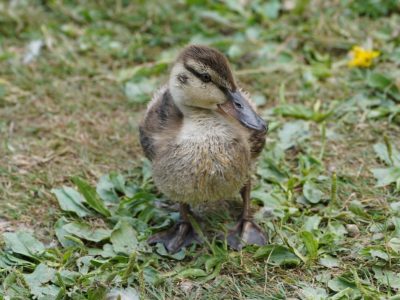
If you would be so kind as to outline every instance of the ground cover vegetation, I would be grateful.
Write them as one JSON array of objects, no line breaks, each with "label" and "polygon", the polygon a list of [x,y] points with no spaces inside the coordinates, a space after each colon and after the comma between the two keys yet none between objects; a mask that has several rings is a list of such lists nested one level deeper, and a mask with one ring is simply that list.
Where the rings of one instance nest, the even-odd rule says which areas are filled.
[{"label": "ground cover vegetation", "polygon": [[[123,293],[129,299],[345,299],[400,299],[400,35],[399,1],[357,0],[181,1],[35,1],[14,0],[0,2],[0,299],[101,299]],[[170,256],[161,245],[151,247],[145,242],[149,235],[171,225],[178,217],[173,205],[156,190],[152,181],[150,164],[143,157],[138,141],[137,126],[152,92],[168,79],[168,67],[180,49],[189,42],[211,45],[226,54],[233,66],[239,83],[250,92],[270,126],[267,143],[253,179],[252,199],[257,221],[268,234],[268,246],[248,247],[239,252],[228,249],[225,243],[214,238],[213,232],[223,231],[233,225],[240,206],[240,201],[224,202],[202,214],[209,230],[201,233],[207,242],[201,247],[194,246]]]}]

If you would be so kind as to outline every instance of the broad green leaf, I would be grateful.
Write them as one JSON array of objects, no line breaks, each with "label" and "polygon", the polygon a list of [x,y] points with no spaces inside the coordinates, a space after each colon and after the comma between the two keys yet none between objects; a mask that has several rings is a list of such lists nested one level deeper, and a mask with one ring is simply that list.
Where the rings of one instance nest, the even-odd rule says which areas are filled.
[{"label": "broad green leaf", "polygon": [[113,246],[111,244],[107,243],[108,244],[104,244],[102,249],[94,248],[89,249],[88,254],[91,255],[95,256],[99,255],[105,258],[110,258],[116,256],[117,256],[117,254],[114,250]]},{"label": "broad green leaf", "polygon": [[305,218],[304,227],[305,231],[313,232],[311,231],[316,230],[317,230],[321,221],[322,218],[319,216],[316,215],[312,216],[308,216]]},{"label": "broad green leaf", "polygon": [[400,101],[400,94],[399,90],[396,85],[395,80],[383,74],[374,72],[375,73],[370,73],[368,77],[367,78],[367,85],[371,87],[388,94],[394,98],[395,100]]},{"label": "broad green leaf", "polygon": [[66,218],[62,217],[54,224],[55,233],[60,243],[63,247],[68,247],[77,246],[81,244],[67,238],[66,236],[70,235],[69,234],[63,227],[64,225],[68,224],[68,222]]},{"label": "broad green leaf", "polygon": [[369,109],[368,115],[367,113],[368,118],[376,119],[383,118],[387,116],[389,116],[388,117],[390,121],[394,120],[394,122],[398,124],[399,123],[398,119],[399,120],[396,116],[400,115],[400,107],[395,105],[390,105],[392,106],[384,107],[380,106],[374,109],[370,110]]},{"label": "broad green leaf", "polygon": [[279,12],[281,8],[281,4],[279,0],[270,0],[272,1],[268,1],[260,6],[258,10],[258,11],[260,14],[268,19],[277,19],[279,15]]},{"label": "broad green leaf", "polygon": [[300,237],[301,237],[304,243],[308,253],[310,259],[315,259],[318,255],[318,248],[319,244],[318,241],[311,232],[305,231],[304,231],[300,233]]},{"label": "broad green leaf", "polygon": [[296,121],[294,122],[288,122],[284,124],[283,128],[279,131],[278,135],[280,140],[278,145],[283,149],[286,150],[302,142],[310,136],[309,127],[309,123],[304,121]]},{"label": "broad green leaf", "polygon": [[269,162],[269,161],[262,164],[260,164],[257,170],[257,174],[261,176],[263,178],[269,181],[277,183],[284,181],[287,179],[287,174],[282,170],[278,168],[275,164]]},{"label": "broad green leaf", "polygon": [[125,181],[124,177],[120,174],[111,173],[101,176],[99,181],[96,186],[96,191],[99,196],[103,201],[113,203],[117,203],[119,200],[118,192],[121,193],[125,193]]},{"label": "broad green leaf", "polygon": [[333,109],[332,111],[324,112],[318,112],[299,104],[284,104],[274,109],[274,113],[286,117],[290,117],[298,119],[313,121],[318,123],[323,121],[325,120],[333,114]]},{"label": "broad green leaf", "polygon": [[128,288],[115,288],[108,292],[106,296],[106,299],[118,299],[125,300],[123,299],[135,300],[139,300],[139,294],[136,289],[135,289],[131,287],[126,287]]},{"label": "broad green leaf", "polygon": [[75,221],[75,222],[70,223],[63,226],[63,229],[69,233],[74,235],[78,237],[89,241],[98,242],[110,238],[111,233],[112,231],[108,229],[98,228],[94,228],[91,226],[89,224]]},{"label": "broad green leaf", "polygon": [[329,232],[333,233],[338,239],[343,239],[347,233],[347,231],[345,227],[342,223],[337,221],[333,221],[328,224],[328,228]]},{"label": "broad green leaf", "polygon": [[0,251],[0,269],[4,269],[5,270],[8,266],[6,256],[6,254]]},{"label": "broad green leaf", "polygon": [[356,299],[352,296],[354,296],[354,290],[351,288],[345,288],[330,298],[327,299],[332,300],[339,300]]},{"label": "broad green leaf", "polygon": [[299,119],[307,120],[311,120],[313,117],[313,111],[303,105],[297,104],[284,104],[275,108],[274,111],[275,114],[284,116],[285,117],[291,117]]},{"label": "broad green leaf", "polygon": [[203,282],[207,282],[219,276],[221,272],[223,264],[222,262],[219,262],[213,269],[211,273],[205,277],[201,278],[200,281]]},{"label": "broad green leaf", "polygon": [[6,87],[4,85],[0,84],[0,100],[4,98],[3,97],[6,95]]},{"label": "broad green leaf", "polygon": [[393,183],[396,183],[396,188],[400,190],[400,167],[388,167],[390,168],[372,169],[372,172],[377,181],[376,187],[383,187]]},{"label": "broad green leaf", "polygon": [[74,182],[85,199],[87,204],[99,213],[107,217],[111,216],[111,214],[102,201],[97,195],[95,189],[82,179],[78,177],[73,177],[72,180]]},{"label": "broad green leaf", "polygon": [[142,167],[142,171],[143,181],[146,181],[150,179],[152,175],[152,170],[151,163],[147,158],[143,159]]},{"label": "broad green leaf", "polygon": [[108,176],[116,191],[121,192],[125,192],[126,186],[126,182],[124,176],[118,173],[111,172]]},{"label": "broad green leaf", "polygon": [[96,187],[96,191],[99,196],[103,201],[108,202],[114,203],[118,202],[119,198],[116,192],[113,184],[110,179],[109,174],[100,177],[100,179],[97,184]]},{"label": "broad green leaf", "polygon": [[279,191],[271,191],[267,193],[267,192],[255,190],[251,192],[251,197],[252,199],[256,199],[260,201],[264,204],[264,207],[267,207],[272,209],[284,207],[283,206],[286,200],[286,195],[283,193]]},{"label": "broad green leaf", "polygon": [[385,232],[387,228],[387,224],[386,223],[378,222],[372,222],[369,227],[369,231],[373,233],[381,233]]},{"label": "broad green leaf", "polygon": [[224,261],[224,257],[218,256],[212,256],[206,260],[205,265],[206,271],[208,272],[212,271],[213,268],[217,265]]},{"label": "broad green leaf", "polygon": [[398,7],[398,1],[396,0],[374,1],[376,0],[366,0],[361,2],[357,1],[352,1],[349,6],[353,13],[360,15],[368,16],[371,19],[376,19],[380,17],[383,17],[388,14],[392,11],[396,11]]},{"label": "broad green leaf", "polygon": [[339,276],[330,280],[328,283],[328,287],[332,290],[338,292],[342,291],[343,290],[349,288],[353,290],[353,292],[358,291],[355,293],[359,294],[359,292],[355,283],[354,280],[348,278],[343,276]]},{"label": "broad green leaf", "polygon": [[301,289],[300,293],[302,297],[301,299],[312,300],[326,300],[328,297],[328,295],[325,289],[317,287],[306,286]]},{"label": "broad green leaf", "polygon": [[219,13],[215,11],[200,11],[199,14],[201,17],[203,19],[217,23],[226,27],[235,27],[235,24],[232,22],[230,20]]},{"label": "broad green leaf", "polygon": [[300,264],[300,259],[291,251],[287,248],[283,246],[279,245],[267,245],[259,248],[254,255],[254,259],[267,259],[267,261],[273,264],[280,265],[286,265],[291,266]]},{"label": "broad green leaf", "polygon": [[225,0],[224,3],[229,9],[238,13],[242,15],[246,15],[247,12],[246,12],[244,8],[246,5],[247,4],[239,1],[231,0]]},{"label": "broad green leaf", "polygon": [[35,298],[42,299],[51,299],[51,298],[55,299],[59,292],[60,288],[50,283],[50,282],[54,280],[56,272],[54,269],[50,268],[43,263],[41,263],[36,267],[34,272],[30,274],[24,274],[24,278],[30,289],[31,293]]},{"label": "broad green leaf", "polygon": [[230,46],[227,52],[228,57],[233,60],[238,59],[243,55],[243,51],[244,49],[238,45],[236,44],[234,44]]},{"label": "broad green leaf", "polygon": [[[104,299],[109,300],[107,299],[116,300],[122,300],[124,295],[120,294],[115,295],[111,294],[107,294],[107,290],[106,287],[100,286],[99,286],[94,289],[89,290],[87,293],[87,299],[90,300]],[[113,297],[114,295],[115,297],[115,298]]]},{"label": "broad green leaf", "polygon": [[301,15],[307,8],[309,6],[310,0],[297,0],[293,11],[294,11],[295,14]]},{"label": "broad green leaf", "polygon": [[8,276],[4,278],[4,280],[0,286],[0,298],[1,300],[4,295],[4,300],[9,299],[15,300],[24,299],[30,299],[30,292],[27,285],[22,286],[20,283],[21,282],[21,278],[17,272],[12,272],[8,274]]},{"label": "broad green leaf", "polygon": [[1,264],[4,265],[12,267],[14,266],[23,267],[30,269],[36,265],[30,261],[28,256],[26,259],[24,259],[16,256],[20,256],[19,253],[12,253],[14,254],[4,252],[0,252],[0,256]]},{"label": "broad green leaf", "polygon": [[144,268],[144,273],[143,271],[145,281],[149,284],[153,285],[157,285],[158,284],[163,280],[159,272],[154,268],[150,266]]},{"label": "broad green leaf", "polygon": [[389,243],[388,244],[390,248],[398,254],[400,254],[400,238],[395,237],[395,238],[390,239]]},{"label": "broad green leaf", "polygon": [[252,94],[252,99],[257,106],[262,106],[266,104],[267,104],[267,97],[266,99],[265,95],[261,94],[254,94],[253,96]]},{"label": "broad green leaf", "polygon": [[303,187],[303,194],[306,199],[311,203],[315,204],[320,202],[322,198],[323,194],[323,192],[317,188],[316,184],[311,181],[306,181],[306,182]]},{"label": "broad green leaf", "polygon": [[94,258],[93,256],[87,255],[88,256],[83,256],[79,258],[76,260],[76,264],[78,267],[79,273],[85,275],[89,272],[89,269],[91,265],[91,263]]},{"label": "broad green leaf", "polygon": [[177,260],[183,260],[186,256],[186,251],[183,249],[182,248],[179,252],[172,254],[168,253],[165,247],[162,243],[158,243],[156,246],[156,250],[159,255],[171,258]]},{"label": "broad green leaf", "polygon": [[349,209],[350,211],[357,215],[361,217],[368,218],[369,218],[369,216],[366,211],[367,211],[361,202],[357,200],[353,200],[350,202]]},{"label": "broad green leaf", "polygon": [[386,145],[382,143],[376,143],[378,144],[374,144],[373,147],[375,152],[380,159],[388,165],[391,165],[392,163],[390,156],[389,158],[389,153],[388,153]]},{"label": "broad green leaf", "polygon": [[378,143],[373,146],[375,152],[380,159],[387,164],[387,165],[392,166],[400,167],[400,152],[394,147],[392,147],[391,152],[392,153],[389,153],[386,145],[382,143]]},{"label": "broad green leaf", "polygon": [[80,274],[79,273],[75,271],[66,270],[62,270],[58,273],[60,273],[60,278],[65,286],[73,286],[76,282],[76,281],[80,276]]},{"label": "broad green leaf", "polygon": [[378,267],[373,267],[373,270],[375,274],[374,276],[377,281],[382,284],[389,286],[394,289],[399,290],[400,290],[400,273],[396,273],[391,270],[388,270],[382,269]]},{"label": "broad green leaf", "polygon": [[59,189],[52,189],[51,191],[56,197],[62,210],[76,213],[80,217],[84,217],[91,214],[90,210],[89,210],[82,204],[86,201],[81,194],[72,188],[68,187],[63,187]]},{"label": "broad green leaf", "polygon": [[10,249],[15,253],[21,254],[30,257],[36,257],[41,255],[45,250],[45,246],[28,232],[19,231],[14,233],[4,233],[3,235],[6,247]]},{"label": "broad green leaf", "polygon": [[124,221],[120,221],[114,228],[111,234],[110,238],[113,248],[116,253],[122,253],[128,255],[130,255],[133,251],[137,250],[138,243],[137,236],[136,232],[128,222]]},{"label": "broad green leaf", "polygon": [[119,70],[117,75],[116,76],[116,80],[119,82],[124,82],[128,80],[135,79],[139,79],[144,77],[149,78],[147,77],[158,75],[166,70],[167,70],[169,63],[168,61],[160,61],[151,65],[141,66],[136,66],[132,68],[130,68]]},{"label": "broad green leaf", "polygon": [[[398,202],[394,202],[390,203],[390,207],[392,211],[393,209],[393,212],[400,213],[400,201],[396,201]],[[400,227],[399,229],[399,235],[400,233]]]},{"label": "broad green leaf", "polygon": [[154,80],[148,80],[148,78],[144,78],[144,79],[134,82],[127,82],[124,86],[124,91],[125,95],[130,103],[132,103],[139,104],[144,103],[150,99],[150,95],[154,92],[155,88],[155,84]]},{"label": "broad green leaf", "polygon": [[369,250],[369,252],[372,257],[380,258],[386,261],[390,260],[389,259],[389,255],[384,251],[379,249],[373,249]]},{"label": "broad green leaf", "polygon": [[[148,203],[156,198],[154,194],[147,191],[137,191],[134,196],[130,198],[121,199],[120,204],[116,213],[116,215],[124,216],[128,217],[129,216],[135,216],[147,208],[153,209],[154,207],[150,205],[148,205]],[[142,221],[142,225],[144,220],[142,218]]]},{"label": "broad green leaf", "polygon": [[207,274],[204,270],[197,268],[188,268],[178,273],[177,277],[182,278],[195,278],[207,276]]},{"label": "broad green leaf", "polygon": [[332,268],[339,267],[340,265],[340,261],[338,259],[326,254],[327,255],[325,255],[319,259],[319,263],[324,266],[328,268]]},{"label": "broad green leaf", "polygon": [[382,74],[373,72],[375,73],[370,73],[367,79],[367,84],[371,87],[376,88],[380,90],[384,90],[390,86],[392,83],[393,85],[393,80],[386,76]]}]

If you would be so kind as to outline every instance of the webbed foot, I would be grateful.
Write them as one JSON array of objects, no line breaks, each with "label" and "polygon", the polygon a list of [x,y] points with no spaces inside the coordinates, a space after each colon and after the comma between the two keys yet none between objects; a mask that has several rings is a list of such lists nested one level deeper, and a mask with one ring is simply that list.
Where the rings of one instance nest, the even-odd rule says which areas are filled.
[{"label": "webbed foot", "polygon": [[266,236],[263,232],[261,228],[251,220],[241,219],[234,228],[229,231],[227,238],[228,245],[232,248],[236,250],[241,250],[244,246],[248,245],[253,244],[261,246],[266,244],[267,242]]},{"label": "webbed foot", "polygon": [[157,233],[153,235],[147,240],[150,245],[158,243],[162,243],[165,247],[169,253],[174,253],[178,252],[182,248],[188,246],[195,243],[200,243],[201,240],[195,232],[191,224],[186,222],[181,222],[176,224],[171,228],[167,230]]},{"label": "webbed foot", "polygon": [[201,243],[201,240],[192,227],[189,215],[190,213],[190,208],[188,204],[184,204],[180,203],[180,209],[181,221],[176,224],[171,228],[153,235],[147,240],[150,245],[158,243],[162,243],[164,245],[168,252],[173,253],[178,252],[182,248],[195,243]]}]

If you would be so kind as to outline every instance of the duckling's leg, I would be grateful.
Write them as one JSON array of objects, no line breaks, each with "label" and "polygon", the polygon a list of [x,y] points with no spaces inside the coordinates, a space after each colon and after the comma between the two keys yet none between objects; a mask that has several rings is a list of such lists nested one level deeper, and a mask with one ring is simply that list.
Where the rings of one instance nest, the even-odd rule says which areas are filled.
[{"label": "duckling's leg", "polygon": [[253,222],[250,209],[250,198],[251,184],[250,179],[246,184],[241,190],[241,194],[243,201],[243,212],[237,225],[231,230],[229,232],[227,239],[227,241],[230,247],[236,250],[241,250],[243,246],[251,244],[262,245],[266,245],[266,236],[258,225]]},{"label": "duckling's leg", "polygon": [[187,246],[191,244],[200,242],[199,238],[195,232],[190,222],[189,216],[190,212],[190,208],[188,204],[180,204],[180,212],[181,220],[171,228],[167,230],[157,233],[151,236],[148,240],[149,244],[163,243],[166,248],[170,253],[174,253],[178,251],[183,247]]}]

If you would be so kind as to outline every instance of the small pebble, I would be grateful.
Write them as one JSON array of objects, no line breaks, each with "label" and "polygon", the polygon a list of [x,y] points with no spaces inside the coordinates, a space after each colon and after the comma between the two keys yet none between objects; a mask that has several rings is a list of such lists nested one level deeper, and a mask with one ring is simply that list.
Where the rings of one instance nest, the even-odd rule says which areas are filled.
[{"label": "small pebble", "polygon": [[180,283],[180,289],[187,294],[190,293],[194,286],[194,284],[190,281],[184,281]]},{"label": "small pebble", "polygon": [[346,227],[349,236],[352,237],[358,236],[360,232],[358,226],[354,224],[347,224]]},{"label": "small pebble", "polygon": [[378,240],[383,240],[385,237],[386,236],[382,233],[376,233],[372,235],[371,239],[375,241]]},{"label": "small pebble", "polygon": [[115,288],[111,290],[111,291],[107,293],[105,300],[139,300],[139,296],[138,292],[133,288],[129,287],[125,289],[121,288]]},{"label": "small pebble", "polygon": [[273,217],[274,213],[273,215],[273,208],[267,207],[262,207],[261,212],[263,218],[269,218]]}]

